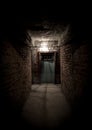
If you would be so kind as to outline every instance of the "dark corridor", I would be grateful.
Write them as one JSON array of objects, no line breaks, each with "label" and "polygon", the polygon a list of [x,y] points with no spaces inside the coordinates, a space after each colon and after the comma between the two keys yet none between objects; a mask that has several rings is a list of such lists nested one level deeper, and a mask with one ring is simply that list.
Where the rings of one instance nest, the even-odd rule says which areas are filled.
[{"label": "dark corridor", "polygon": [[[13,12],[13,5],[11,10],[7,4],[6,8],[4,3],[4,7],[5,13],[2,9],[0,17],[0,80],[0,124],[1,128],[3,127],[12,128],[16,127],[21,129],[25,127],[27,130],[29,122],[22,117],[21,114],[26,103],[28,103],[28,108],[25,115],[34,120],[34,125],[33,130],[36,126],[34,117],[36,117],[38,122],[42,121],[47,125],[51,123],[53,128],[55,122],[57,126],[60,121],[60,129],[63,129],[62,126],[72,129],[86,128],[89,129],[91,125],[91,111],[92,113],[91,104],[92,95],[91,91],[92,81],[91,79],[92,75],[91,71],[92,67],[91,55],[92,51],[91,44],[91,24],[92,26],[91,17],[91,8],[87,8],[87,2],[85,7],[84,4],[85,2],[75,7],[76,4],[71,4],[67,6],[62,4],[54,5],[54,3],[47,3],[47,7],[42,1],[38,6],[37,2],[35,8],[31,3],[29,8],[25,5],[28,10],[23,7],[24,13],[21,8],[17,14],[17,10]],[[55,48],[56,52],[51,55],[46,56],[42,53],[40,53],[40,46],[43,41],[49,44],[54,43],[51,47]],[[64,109],[67,116],[67,103],[70,105],[71,111],[71,116],[65,120],[63,111]],[[65,102],[64,102],[66,98],[67,102]],[[72,8],[69,6],[72,5]],[[59,48],[57,48],[59,44]],[[42,82],[43,84],[39,84]],[[44,126],[43,129],[48,130],[44,128]],[[36,9],[37,11],[33,10]],[[53,84],[51,83],[56,82]]]}]

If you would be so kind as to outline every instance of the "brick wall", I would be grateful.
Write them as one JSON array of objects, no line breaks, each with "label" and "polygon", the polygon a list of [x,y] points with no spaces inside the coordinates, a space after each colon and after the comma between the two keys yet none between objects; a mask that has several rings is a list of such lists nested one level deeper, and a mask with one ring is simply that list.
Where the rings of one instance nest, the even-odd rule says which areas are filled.
[{"label": "brick wall", "polygon": [[[31,51],[27,47],[19,48],[18,45],[15,48],[11,43],[7,42],[3,42],[5,43],[0,44],[0,100],[2,104],[0,109],[4,109],[4,114],[6,110],[7,112],[9,107],[9,111],[13,111],[13,109],[18,111],[22,106],[26,100],[30,92],[31,88]],[[12,110],[10,110],[11,108]]]},{"label": "brick wall", "polygon": [[37,49],[33,49],[32,52],[32,83],[36,84],[39,83],[40,83],[40,71],[39,66],[40,68],[39,61],[39,54]]},{"label": "brick wall", "polygon": [[63,46],[62,46],[60,50],[60,55],[61,71],[61,84],[62,84],[61,86],[64,93],[66,97],[71,104],[77,104],[79,101],[81,99],[88,88],[88,80],[89,68],[89,64],[87,63],[89,63],[88,59],[89,61],[89,56],[88,45],[86,44],[79,46],[74,52],[73,48],[74,49],[72,45],[68,44]]},{"label": "brick wall", "polygon": [[60,53],[61,52],[57,51],[55,57],[56,55],[55,60],[55,82],[56,84],[60,84],[61,83],[60,79],[61,81],[60,76]]},{"label": "brick wall", "polygon": [[72,78],[73,74],[72,69],[72,46],[70,45],[64,45],[66,46],[62,46],[60,49],[60,61],[61,65],[60,63],[61,69],[61,86],[63,91],[65,95],[70,102],[71,98],[73,98],[73,82]]},{"label": "brick wall", "polygon": [[[73,74],[74,88],[74,93],[75,99],[78,97],[82,97],[86,91],[88,88],[89,90],[89,84],[88,79],[89,81],[88,77],[89,79],[89,55],[88,46],[87,44],[83,44],[85,45],[81,45],[78,49],[76,49],[73,55]],[[79,99],[80,101],[80,98]]]},{"label": "brick wall", "polygon": [[78,45],[80,44],[72,45],[72,44],[70,45],[68,44],[61,47],[60,52],[61,77],[61,85],[62,91],[64,94],[67,100],[70,104],[72,109],[71,108],[72,112],[71,121],[75,126],[82,126],[82,128],[86,125],[88,126],[89,123],[87,122],[90,122],[91,104],[92,95],[91,92],[91,72],[91,58],[90,60],[91,55],[90,54],[91,50],[88,44],[86,42],[85,44]]}]

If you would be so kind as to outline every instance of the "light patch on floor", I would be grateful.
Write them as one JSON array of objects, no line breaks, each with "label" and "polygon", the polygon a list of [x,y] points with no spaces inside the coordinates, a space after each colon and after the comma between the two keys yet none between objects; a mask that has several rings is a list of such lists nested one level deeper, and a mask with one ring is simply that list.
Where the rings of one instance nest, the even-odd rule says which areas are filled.
[{"label": "light patch on floor", "polygon": [[61,91],[61,87],[58,83],[58,85],[52,84],[43,84],[39,85],[35,84],[36,85],[32,85],[32,89],[29,97],[27,101],[24,106],[22,113],[23,118],[34,128],[57,128],[65,121],[70,117],[71,111],[70,107],[68,103],[65,98],[65,97]]}]

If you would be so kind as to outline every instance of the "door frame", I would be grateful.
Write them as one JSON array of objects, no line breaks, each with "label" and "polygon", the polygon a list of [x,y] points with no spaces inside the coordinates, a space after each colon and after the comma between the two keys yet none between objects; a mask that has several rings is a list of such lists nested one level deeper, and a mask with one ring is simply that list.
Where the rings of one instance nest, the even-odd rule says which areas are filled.
[{"label": "door frame", "polygon": [[[56,55],[57,51],[52,51],[48,52],[38,52],[39,57],[38,55],[39,59],[39,73],[40,71],[39,75],[40,79],[40,84],[41,82],[41,54],[44,53],[53,53],[54,55],[55,68],[56,70]],[[56,78],[56,74],[55,77],[53,78]],[[56,80],[55,79],[55,81],[56,81]],[[55,82],[54,81],[54,83],[55,83]]]}]

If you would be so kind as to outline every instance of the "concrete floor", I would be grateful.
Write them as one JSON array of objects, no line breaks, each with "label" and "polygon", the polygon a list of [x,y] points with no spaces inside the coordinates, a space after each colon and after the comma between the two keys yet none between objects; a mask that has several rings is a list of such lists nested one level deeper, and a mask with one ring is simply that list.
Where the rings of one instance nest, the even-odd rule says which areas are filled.
[{"label": "concrete floor", "polygon": [[71,113],[71,109],[68,103],[65,98],[65,97],[61,91],[60,85],[50,84],[40,84],[42,85],[34,84],[36,85],[32,85],[32,90],[28,99],[24,106],[22,113],[22,116],[25,121],[33,128],[41,128],[52,129],[61,127],[66,125],[68,128],[68,124],[67,123],[70,117]]}]

